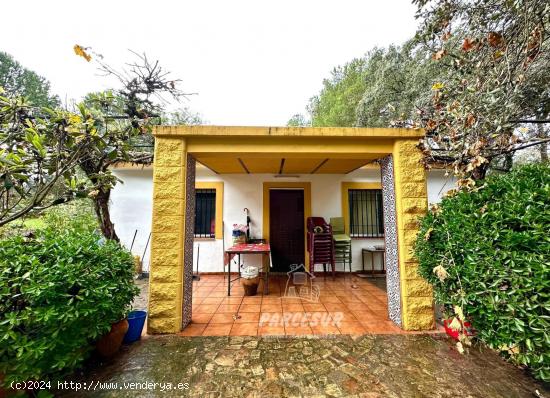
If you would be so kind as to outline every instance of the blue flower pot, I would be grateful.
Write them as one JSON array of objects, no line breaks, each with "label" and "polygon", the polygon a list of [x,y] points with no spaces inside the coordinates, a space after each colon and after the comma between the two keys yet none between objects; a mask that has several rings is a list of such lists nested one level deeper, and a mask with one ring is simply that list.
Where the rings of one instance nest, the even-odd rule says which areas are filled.
[{"label": "blue flower pot", "polygon": [[140,339],[144,325],[147,313],[146,311],[131,311],[128,315],[127,319],[129,324],[129,328],[124,338],[124,343],[131,343],[136,341]]}]

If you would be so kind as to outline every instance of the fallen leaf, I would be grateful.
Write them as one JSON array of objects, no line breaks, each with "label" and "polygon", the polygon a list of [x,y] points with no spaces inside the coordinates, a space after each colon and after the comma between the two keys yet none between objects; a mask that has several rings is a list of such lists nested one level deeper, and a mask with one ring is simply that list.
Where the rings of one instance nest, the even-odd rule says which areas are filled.
[{"label": "fallen leaf", "polygon": [[469,38],[465,38],[462,45],[462,50],[467,52],[473,49],[475,44],[475,40],[470,40]]},{"label": "fallen leaf", "polygon": [[441,58],[447,54],[447,51],[444,49],[442,49],[433,54],[432,59],[436,60],[440,60]]},{"label": "fallen leaf", "polygon": [[91,56],[87,53],[83,47],[77,44],[73,47],[73,49],[76,55],[83,57],[87,62],[90,62],[91,60]]},{"label": "fallen leaf", "polygon": [[500,47],[504,44],[504,40],[501,34],[494,32],[490,32],[487,37],[487,40],[490,46],[495,47]]}]

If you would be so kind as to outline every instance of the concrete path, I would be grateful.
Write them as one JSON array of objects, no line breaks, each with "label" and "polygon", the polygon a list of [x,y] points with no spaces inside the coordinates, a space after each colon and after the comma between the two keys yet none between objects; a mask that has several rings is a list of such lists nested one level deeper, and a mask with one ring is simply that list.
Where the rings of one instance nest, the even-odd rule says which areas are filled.
[{"label": "concrete path", "polygon": [[184,337],[178,336],[148,337],[123,349],[110,363],[93,363],[82,375],[70,379],[79,383],[80,391],[66,390],[57,392],[56,396],[128,397],[323,397],[484,397],[550,397],[548,391],[524,372],[505,362],[492,351],[479,347],[471,349],[469,355],[459,355],[450,340],[443,336],[415,335],[369,335],[360,337],[338,336],[331,338],[210,337]]}]

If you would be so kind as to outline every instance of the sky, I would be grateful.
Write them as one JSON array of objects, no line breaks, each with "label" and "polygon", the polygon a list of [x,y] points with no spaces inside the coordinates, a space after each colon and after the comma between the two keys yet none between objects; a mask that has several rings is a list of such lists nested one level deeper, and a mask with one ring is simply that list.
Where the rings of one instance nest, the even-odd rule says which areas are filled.
[{"label": "sky", "polygon": [[151,59],[157,59],[173,78],[181,79],[180,87],[184,92],[197,93],[178,104],[168,104],[172,108],[187,106],[199,113],[208,124],[235,125],[284,126],[293,114],[304,113],[309,98],[321,91],[323,81],[334,67],[361,56],[374,47],[401,44],[415,33],[417,23],[414,18],[415,9],[410,0],[340,0],[336,1],[310,0],[245,1],[123,0],[66,1],[62,0],[17,0],[2,3],[2,33],[0,37],[0,51],[8,52],[26,67],[45,77],[51,82],[52,90],[64,101],[78,100],[87,93],[113,87],[117,83],[100,75],[96,66],[73,54],[73,45],[79,44],[103,55],[106,63],[117,68],[136,59],[128,50],[146,54]]}]

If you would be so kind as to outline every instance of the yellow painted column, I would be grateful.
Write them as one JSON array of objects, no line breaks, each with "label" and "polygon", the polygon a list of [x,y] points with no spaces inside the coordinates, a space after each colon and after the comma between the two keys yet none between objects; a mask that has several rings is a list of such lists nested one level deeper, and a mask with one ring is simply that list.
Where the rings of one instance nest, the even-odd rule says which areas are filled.
[{"label": "yellow painted column", "polygon": [[420,161],[422,157],[420,150],[416,147],[418,140],[395,140],[393,151],[394,166],[396,211],[397,215],[398,242],[403,328],[407,330],[426,330],[433,329],[435,325],[434,318],[433,294],[431,286],[418,274],[418,263],[414,255],[414,243],[419,230],[418,218],[427,212],[427,196],[426,171]]},{"label": "yellow painted column", "polygon": [[153,185],[153,200],[149,298],[148,333],[173,333],[178,332],[182,329],[183,281],[185,215],[186,161],[187,157],[185,140],[180,138],[169,138],[156,136],[155,143]]}]

